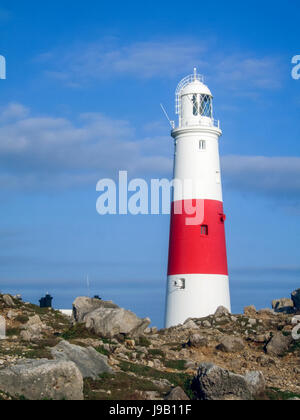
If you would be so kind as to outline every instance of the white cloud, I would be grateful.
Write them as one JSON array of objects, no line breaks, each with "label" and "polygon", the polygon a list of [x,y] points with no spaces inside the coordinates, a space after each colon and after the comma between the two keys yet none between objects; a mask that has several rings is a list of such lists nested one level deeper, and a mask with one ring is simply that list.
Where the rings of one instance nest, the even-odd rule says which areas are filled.
[{"label": "white cloud", "polygon": [[241,53],[233,51],[227,55],[215,45],[210,45],[209,41],[199,41],[195,39],[177,39],[139,42],[123,45],[120,40],[111,40],[104,39],[97,42],[68,46],[66,49],[49,52],[41,55],[38,60],[48,67],[47,74],[70,86],[79,86],[97,80],[128,76],[141,79],[180,77],[192,72],[193,67],[197,66],[199,71],[223,86],[225,90],[230,89],[240,93],[264,89],[274,89],[279,87],[281,83],[280,70],[280,60],[276,57],[267,56],[259,57],[252,53],[245,51]]},{"label": "white cloud", "polygon": [[300,157],[277,157],[255,156],[226,156],[222,158],[222,163],[224,174],[224,178],[227,185],[242,192],[253,192],[275,197],[285,196],[300,199]]},{"label": "white cloud", "polygon": [[115,120],[98,113],[89,113],[81,114],[75,122],[62,118],[55,118],[47,116],[34,116],[23,105],[13,104],[0,111],[0,120],[4,121],[0,129],[0,188],[25,188],[50,186],[65,187],[90,183],[95,184],[101,176],[115,176],[119,170],[128,170],[133,174],[162,173],[167,174],[172,168],[172,162],[170,158],[161,155],[159,145],[163,138],[156,137],[138,140],[135,135],[135,131],[128,121]]}]

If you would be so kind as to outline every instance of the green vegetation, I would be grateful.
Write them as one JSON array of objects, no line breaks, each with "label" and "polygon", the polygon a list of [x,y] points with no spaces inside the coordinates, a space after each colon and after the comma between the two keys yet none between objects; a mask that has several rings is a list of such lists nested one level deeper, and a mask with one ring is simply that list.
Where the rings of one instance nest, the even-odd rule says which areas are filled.
[{"label": "green vegetation", "polygon": [[193,392],[191,387],[193,379],[188,374],[176,372],[163,372],[146,366],[135,364],[128,362],[120,362],[120,368],[125,372],[129,372],[133,373],[138,376],[145,378],[151,378],[156,380],[165,379],[169,381],[173,385],[182,387],[191,399],[193,395]]},{"label": "green vegetation", "polygon": [[149,347],[151,346],[151,342],[146,338],[147,337],[141,336],[136,342],[137,345],[143,347]]},{"label": "green vegetation", "polygon": [[66,340],[82,339],[87,338],[91,338],[98,339],[100,338],[86,329],[85,324],[76,324],[61,334],[61,337]]},{"label": "green vegetation", "polygon": [[[85,380],[84,385],[84,395],[86,400],[124,400],[124,401],[140,399],[139,391],[153,391],[162,392],[161,388],[159,388],[149,380],[135,377],[124,372],[120,372],[117,376],[108,374],[100,375],[99,380],[95,381],[90,379]],[[106,394],[108,390],[111,394]]]},{"label": "green vegetation", "polygon": [[6,336],[9,337],[16,336],[20,335],[21,331],[21,329],[19,328],[7,328],[6,332]]},{"label": "green vegetation", "polygon": [[104,346],[100,346],[96,348],[96,350],[97,352],[106,356],[109,356],[110,352],[103,347]]},{"label": "green vegetation", "polygon": [[300,398],[300,395],[287,391],[282,391],[276,388],[271,388],[266,392],[267,399],[274,401],[277,400],[277,401],[280,400],[284,401],[289,400],[295,398]]},{"label": "green vegetation", "polygon": [[175,370],[179,370],[181,371],[186,370],[185,367],[186,361],[184,360],[164,360],[163,364],[164,362],[165,367]]},{"label": "green vegetation", "polygon": [[15,321],[21,323],[21,324],[25,324],[29,321],[29,317],[24,315],[18,315],[15,319]]},{"label": "green vegetation", "polygon": [[158,349],[149,349],[148,351],[149,355],[153,356],[154,357],[163,357],[163,358],[165,357],[165,353],[162,350]]}]

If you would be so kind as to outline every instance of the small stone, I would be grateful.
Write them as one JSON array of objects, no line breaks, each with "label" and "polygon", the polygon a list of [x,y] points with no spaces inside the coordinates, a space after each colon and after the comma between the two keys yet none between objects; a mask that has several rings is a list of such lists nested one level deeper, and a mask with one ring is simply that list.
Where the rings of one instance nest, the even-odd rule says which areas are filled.
[{"label": "small stone", "polygon": [[165,398],[165,400],[170,401],[186,401],[190,400],[181,387],[177,386],[179,387],[174,388]]}]

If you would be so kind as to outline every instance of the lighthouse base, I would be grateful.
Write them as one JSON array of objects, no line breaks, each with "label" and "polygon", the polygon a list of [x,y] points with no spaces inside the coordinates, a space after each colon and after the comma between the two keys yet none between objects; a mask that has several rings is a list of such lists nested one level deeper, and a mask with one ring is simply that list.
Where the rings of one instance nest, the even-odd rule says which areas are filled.
[{"label": "lighthouse base", "polygon": [[229,280],[228,276],[207,274],[194,274],[184,275],[168,276],[167,289],[167,297],[166,312],[165,327],[168,328],[184,323],[189,318],[203,318],[208,316],[214,314],[219,306],[223,306],[231,311]]}]

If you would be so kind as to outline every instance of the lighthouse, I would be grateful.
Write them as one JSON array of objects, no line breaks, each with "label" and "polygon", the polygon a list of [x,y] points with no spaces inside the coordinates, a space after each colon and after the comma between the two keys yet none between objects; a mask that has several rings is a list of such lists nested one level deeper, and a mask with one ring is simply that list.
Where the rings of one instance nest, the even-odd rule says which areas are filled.
[{"label": "lighthouse", "polygon": [[[225,222],[226,218],[223,208],[223,203],[219,148],[219,140],[222,134],[219,121],[214,120],[213,109],[213,97],[202,76],[194,68],[194,74],[186,77],[179,83],[176,92],[176,113],[179,117],[178,126],[173,124],[172,136],[175,142],[174,173],[174,184],[171,215],[169,255],[165,324],[167,328],[183,323],[189,318],[201,318],[213,314],[220,305],[231,311],[225,232]],[[193,208],[196,213],[193,218]]]}]

